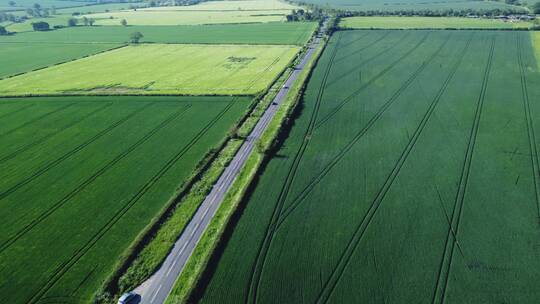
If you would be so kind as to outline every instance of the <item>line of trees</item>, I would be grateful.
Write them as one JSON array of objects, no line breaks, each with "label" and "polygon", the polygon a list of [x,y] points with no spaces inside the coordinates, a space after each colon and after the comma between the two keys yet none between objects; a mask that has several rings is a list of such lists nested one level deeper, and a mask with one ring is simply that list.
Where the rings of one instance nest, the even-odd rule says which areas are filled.
[{"label": "line of trees", "polygon": [[342,11],[337,14],[341,17],[362,16],[412,16],[435,17],[463,17],[475,15],[478,16],[486,16],[490,17],[495,16],[505,16],[526,13],[523,11],[509,8],[507,9],[503,9],[495,8],[497,9],[483,10],[479,10],[465,9],[461,10],[455,9],[433,10],[401,10],[389,11],[381,10],[359,11]]},{"label": "line of trees", "polygon": [[301,21],[305,21],[322,20],[322,19],[324,15],[323,10],[318,8],[314,8],[311,10],[306,11],[302,9],[294,10],[292,10],[291,14],[287,15],[286,18],[288,22]]}]

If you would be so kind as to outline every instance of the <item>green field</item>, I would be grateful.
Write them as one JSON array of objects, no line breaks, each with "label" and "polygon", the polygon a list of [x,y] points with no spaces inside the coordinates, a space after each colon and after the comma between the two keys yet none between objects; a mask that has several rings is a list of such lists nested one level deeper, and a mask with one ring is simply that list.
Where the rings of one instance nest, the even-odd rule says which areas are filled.
[{"label": "green field", "polygon": [[540,32],[536,31],[535,32],[531,32],[531,36],[533,43],[535,51],[537,61],[539,69],[540,69]]},{"label": "green field", "polygon": [[236,94],[251,95],[265,90],[275,78],[289,63],[298,51],[299,47],[287,46],[224,45],[142,44],[124,47],[100,54],[6,79],[0,81],[0,95],[9,96],[55,94],[137,94],[156,94],[225,95]]},{"label": "green field", "polygon": [[94,54],[98,52],[107,50],[119,46],[118,44],[82,44],[64,43],[60,45],[55,43],[24,44],[18,43],[2,43],[0,38],[0,79],[9,76],[56,64]]},{"label": "green field", "polygon": [[518,28],[529,28],[533,24],[529,22],[505,22],[497,19],[477,18],[438,17],[393,17],[353,17],[343,18],[340,23],[341,27],[352,29],[367,29],[371,28],[384,29],[419,29],[426,28],[431,29],[458,28],[480,29],[491,28],[497,29]]},{"label": "green field", "polygon": [[87,16],[95,19],[97,25],[115,25],[119,26],[122,19],[125,19],[129,25],[190,25],[213,24],[236,23],[252,23],[281,21],[285,20],[285,16],[298,7],[287,3],[275,0],[247,0],[245,1],[211,1],[189,6],[156,7],[134,10],[105,13],[93,14]]},{"label": "green field", "polygon": [[540,288],[537,283],[540,277],[539,182],[538,135],[540,131],[540,76],[528,32],[486,31],[379,31],[340,31],[333,35],[308,85],[301,112],[282,147],[270,161],[231,232],[218,252],[206,282],[194,300],[206,303],[534,303],[540,298]]},{"label": "green field", "polygon": [[27,8],[33,7],[34,3],[38,3],[44,8],[52,8],[54,5],[56,8],[71,7],[82,6],[95,3],[97,2],[93,1],[81,1],[59,0],[13,0],[16,4],[13,6],[9,5],[10,0],[0,0],[0,11],[6,11],[23,10]]},{"label": "green field", "polygon": [[0,43],[44,43],[123,43],[128,42],[131,33],[138,31],[145,35],[141,42],[168,43],[192,43],[215,44],[281,44],[302,45],[307,42],[317,26],[316,22],[269,22],[271,23],[246,24],[205,25],[197,26],[131,26],[127,27],[115,26],[95,26],[91,27],[79,26],[44,32],[28,32],[5,36],[0,36]]},{"label": "green field", "polygon": [[204,155],[221,141],[231,127],[247,109],[249,102],[248,98],[226,97],[61,97],[53,98],[0,99],[0,138],[2,145],[0,152],[0,206],[3,211],[0,216],[0,293],[3,303],[72,303],[89,302],[123,252],[140,232],[156,215],[195,168]]},{"label": "green field", "polygon": [[464,11],[468,10],[478,12],[496,9],[510,9],[518,12],[526,10],[522,7],[509,5],[503,1],[471,0],[447,0],[443,1],[433,0],[382,0],[338,0],[330,2],[326,0],[308,0],[304,2],[321,6],[354,11],[375,11],[386,12],[409,11],[445,11],[449,10]]}]

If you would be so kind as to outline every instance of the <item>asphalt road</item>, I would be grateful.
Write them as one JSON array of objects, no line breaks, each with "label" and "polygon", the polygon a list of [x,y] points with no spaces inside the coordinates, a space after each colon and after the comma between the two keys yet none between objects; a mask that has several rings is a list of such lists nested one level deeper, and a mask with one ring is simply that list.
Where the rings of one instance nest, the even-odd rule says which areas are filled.
[{"label": "asphalt road", "polygon": [[[221,203],[253,150],[257,141],[269,125],[277,110],[286,97],[290,87],[297,79],[299,75],[313,55],[316,47],[320,42],[319,34],[313,40],[301,61],[295,68],[285,83],[243,144],[233,159],[224,171],[211,191],[200,206],[182,234],[175,244],[172,250],[159,270],[149,279],[133,291],[141,296],[141,303],[148,304],[159,304],[164,303],[185,265]],[[325,30],[322,26],[320,33]]]}]

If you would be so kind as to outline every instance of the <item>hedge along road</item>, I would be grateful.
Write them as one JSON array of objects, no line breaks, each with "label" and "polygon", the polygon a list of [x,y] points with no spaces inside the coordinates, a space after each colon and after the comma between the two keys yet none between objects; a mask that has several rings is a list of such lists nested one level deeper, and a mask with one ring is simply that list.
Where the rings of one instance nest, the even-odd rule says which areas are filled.
[{"label": "hedge along road", "polygon": [[[151,304],[164,303],[181,273],[186,263],[195,249],[202,235],[212,219],[220,205],[254,148],[257,141],[265,131],[279,107],[287,95],[291,87],[312,57],[320,41],[319,34],[309,46],[307,52],[291,74],[275,98],[273,102],[267,109],[253,130],[216,183],[191,220],[167,257],[160,269],[148,280],[135,290],[141,295],[141,304]],[[320,33],[325,32],[325,26],[320,28]]]}]

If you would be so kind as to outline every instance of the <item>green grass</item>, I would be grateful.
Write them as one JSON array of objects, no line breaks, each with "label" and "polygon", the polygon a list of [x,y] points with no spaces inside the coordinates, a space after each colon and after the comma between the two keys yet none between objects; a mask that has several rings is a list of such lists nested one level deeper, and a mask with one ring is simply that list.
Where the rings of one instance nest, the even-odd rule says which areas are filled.
[{"label": "green grass", "polygon": [[102,44],[77,44],[67,43],[63,44],[51,43],[25,44],[17,43],[0,43],[0,78],[14,75],[45,67],[90,55],[119,46],[119,44],[106,43]]},{"label": "green grass", "polygon": [[539,69],[540,67],[540,32],[536,31],[532,31],[531,33],[531,37],[538,65]]},{"label": "green grass", "polygon": [[255,94],[264,90],[292,59],[298,51],[299,47],[287,46],[221,45],[173,45],[143,44],[118,49],[86,58],[0,81],[0,95],[59,94],[178,94],[200,95],[211,94],[221,95],[236,94]]},{"label": "green grass", "polygon": [[537,121],[540,106],[533,101],[540,99],[540,77],[528,32],[474,31],[344,31],[333,36],[308,85],[301,112],[284,144],[267,166],[224,247],[199,300],[203,303],[236,303],[241,302],[286,303],[414,303],[418,302],[451,303],[533,303],[539,298],[537,244],[539,236],[537,190],[539,186],[536,133],[540,132]]},{"label": "green grass", "polygon": [[469,28],[482,29],[489,28],[500,29],[523,28],[529,28],[533,24],[529,22],[506,22],[497,19],[475,18],[441,17],[393,17],[353,17],[343,18],[340,23],[340,27],[356,29],[376,28],[381,29],[412,29],[429,28],[433,29],[456,28]]},{"label": "green grass", "polygon": [[81,6],[96,3],[92,1],[83,2],[81,1],[59,0],[13,0],[16,4],[13,6],[9,5],[10,0],[0,0],[0,11],[4,11],[23,10],[27,8],[31,8],[35,3],[39,3],[42,8],[51,8],[54,6],[57,8],[70,7]]},{"label": "green grass", "polygon": [[0,36],[0,44],[6,43],[127,43],[131,33],[138,31],[144,34],[142,42],[165,43],[192,43],[215,44],[280,44],[303,45],[310,37],[318,24],[311,22],[272,22],[270,23],[187,26],[130,26],[126,27],[116,26],[95,26],[91,27],[79,26],[44,32],[28,32],[7,36]]},{"label": "green grass", "polygon": [[519,6],[507,5],[504,1],[466,0],[428,1],[424,0],[387,0],[383,1],[377,0],[338,0],[331,2],[324,0],[307,0],[306,3],[318,5],[323,7],[327,7],[345,10],[358,11],[374,11],[387,12],[410,11],[445,11],[449,10],[481,12],[496,9],[510,9],[523,12],[525,9]]},{"label": "green grass", "polygon": [[39,300],[45,302],[57,301],[89,302],[125,250],[191,174],[197,164],[208,151],[221,141],[231,127],[246,110],[249,104],[247,98],[215,97],[66,97],[56,98],[0,99],[0,136],[3,148],[0,154],[0,205],[4,211],[0,216],[0,272],[0,292],[3,303],[17,303]]}]

